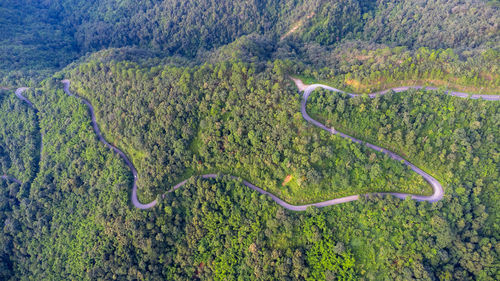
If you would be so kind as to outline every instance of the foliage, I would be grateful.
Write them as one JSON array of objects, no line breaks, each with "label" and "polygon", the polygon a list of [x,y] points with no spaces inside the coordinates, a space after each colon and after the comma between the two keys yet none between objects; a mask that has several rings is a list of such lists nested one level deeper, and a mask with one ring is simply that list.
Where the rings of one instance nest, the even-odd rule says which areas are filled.
[{"label": "foliage", "polygon": [[[293,203],[299,204],[368,191],[399,191],[425,193],[428,188],[423,180],[404,166],[366,148],[333,136],[305,122],[300,114],[300,96],[288,75],[300,74],[311,81],[326,81],[334,86],[361,94],[401,85],[432,85],[476,93],[498,94],[500,85],[499,62],[498,1],[460,0],[373,1],[281,0],[235,1],[193,0],[2,0],[0,6],[0,172],[16,176],[23,184],[0,178],[0,280],[464,280],[500,280],[498,265],[500,250],[498,150],[499,126],[498,102],[459,99],[436,93],[413,91],[370,99],[366,97],[353,98],[316,91],[311,97],[307,112],[332,127],[398,152],[445,183],[445,199],[432,203],[376,196],[361,196],[359,201],[300,212],[290,212],[231,178],[202,179],[193,175],[216,171],[240,176]],[[121,158],[95,138],[87,106],[62,92],[62,78],[72,78],[72,91],[88,99],[95,107],[99,125],[106,138],[128,154],[138,169],[141,201],[157,198],[160,204],[147,211],[134,209],[129,200],[133,177]],[[2,87],[32,86],[25,94],[35,104],[36,112]],[[163,197],[159,195],[184,178],[190,178],[185,186]]]},{"label": "foliage", "polygon": [[[379,96],[373,99],[359,97],[351,99],[322,91],[311,96],[309,106],[314,115],[342,131],[349,132],[355,136],[387,148],[405,156],[417,166],[422,167],[452,189],[445,189],[448,194],[452,191],[460,195],[464,194],[466,189],[481,197],[494,214],[498,214],[498,205],[495,201],[498,197],[499,171],[495,167],[499,166],[497,152],[499,148],[496,138],[500,133],[499,113],[498,103],[481,100],[471,100],[448,96],[441,93],[423,92],[396,93]],[[490,225],[483,229],[489,233],[498,232],[500,226],[493,218]]]},{"label": "foliage", "polygon": [[500,69],[497,62],[500,58],[500,54],[498,50],[479,51],[468,54],[464,59],[451,49],[441,49],[435,50],[427,48],[421,48],[415,51],[402,47],[390,48],[370,47],[351,42],[338,47],[335,51],[328,53],[325,49],[313,53],[308,54],[314,65],[322,66],[315,69],[308,66],[297,66],[297,71],[302,73],[307,78],[312,78],[354,93],[367,93],[399,86],[420,85],[443,87],[470,93],[498,94],[500,90]]},{"label": "foliage", "polygon": [[484,1],[467,0],[458,2],[451,0],[428,0],[406,1],[378,0],[377,5],[377,10],[365,25],[363,37],[369,40],[379,43],[391,43],[395,45],[417,48],[424,46],[432,48],[471,48],[480,47],[485,48],[498,47],[499,38],[498,25],[499,17],[498,6],[489,5]]},{"label": "foliage", "polygon": [[22,101],[15,97],[12,91],[0,90],[0,175],[8,175],[13,176],[22,182],[30,182],[36,175],[39,159],[38,154],[40,146],[40,140],[37,116],[35,111]]},{"label": "foliage", "polygon": [[36,83],[67,64],[76,57],[77,53],[72,36],[60,24],[57,14],[45,7],[44,1],[22,0],[3,0],[0,4],[0,28],[2,35],[0,39],[0,84],[24,86]]},{"label": "foliage", "polygon": [[163,56],[180,55],[188,58],[201,57],[205,60],[211,60],[210,56],[203,55],[250,35],[251,40],[246,40],[251,49],[267,50],[265,54],[257,52],[262,57],[272,56],[279,57],[294,55],[298,59],[307,56],[299,50],[336,46],[348,40],[356,39],[369,44],[383,44],[393,47],[402,45],[414,51],[421,47],[438,48],[453,48],[461,53],[476,49],[485,50],[498,47],[499,38],[498,25],[498,5],[489,4],[484,1],[466,0],[459,4],[448,0],[391,1],[373,1],[345,0],[332,2],[324,0],[307,1],[299,0],[227,1],[201,0],[136,0],[124,1],[108,0],[100,1],[76,0],[54,1],[32,0],[5,0],[0,5],[0,28],[4,31],[0,40],[0,74],[3,84],[13,85],[34,84],[86,53],[113,47],[134,47],[161,52]]},{"label": "foliage", "polygon": [[[277,61],[265,71],[258,73],[253,65],[236,62],[181,69],[173,67],[155,67],[150,70],[129,62],[103,64],[92,61],[73,70],[72,79],[76,92],[89,99],[96,107],[99,124],[109,140],[125,150],[137,167],[139,174],[139,184],[144,201],[152,200],[156,194],[163,192],[181,180],[193,175],[211,172],[237,175],[267,190],[292,203],[301,204],[355,194],[376,191],[394,191],[430,194],[430,189],[422,179],[404,166],[366,148],[321,131],[305,122],[299,112],[301,98],[289,88],[290,82],[272,72],[281,72],[281,62]],[[288,174],[294,179],[288,184],[283,184]],[[372,171],[368,177],[366,170]]]},{"label": "foliage", "polygon": [[[494,209],[485,197],[498,198],[498,191],[488,183],[481,185],[476,170],[464,175],[464,187],[456,186],[453,179],[443,201],[433,204],[388,198],[363,198],[357,202],[297,213],[285,210],[266,197],[250,190],[238,182],[227,178],[212,180],[191,179],[186,186],[166,196],[156,208],[146,212],[130,208],[129,201],[131,174],[121,159],[97,140],[91,126],[87,107],[57,89],[57,80],[48,80],[43,89],[31,90],[26,93],[39,110],[41,129],[44,133],[44,155],[39,173],[29,187],[18,188],[15,183],[1,182],[2,210],[0,215],[5,226],[1,237],[3,277],[24,280],[29,278],[95,280],[124,279],[148,280],[235,279],[280,279],[317,280],[334,278],[407,280],[412,279],[474,279],[495,280],[497,275],[494,265],[499,253],[494,250],[499,240]],[[344,113],[354,115],[357,111],[346,102]],[[490,106],[478,100],[473,106]],[[455,164],[448,168],[455,171]],[[453,177],[460,177],[462,170]],[[418,95],[423,98],[431,95]]]}]

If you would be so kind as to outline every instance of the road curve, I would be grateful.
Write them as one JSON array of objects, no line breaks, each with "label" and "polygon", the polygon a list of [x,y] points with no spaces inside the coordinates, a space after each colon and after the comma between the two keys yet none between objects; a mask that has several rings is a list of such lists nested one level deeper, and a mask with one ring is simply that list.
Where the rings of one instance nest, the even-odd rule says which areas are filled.
[{"label": "road curve", "polygon": [[28,89],[30,88],[26,87],[20,87],[22,88],[18,88],[15,92],[15,95],[20,99],[23,101],[25,101],[30,107],[35,108],[33,104],[26,98],[21,94]]},{"label": "road curve", "polygon": [[[429,196],[416,195],[403,193],[372,193],[370,194],[385,195],[391,195],[403,199],[409,196],[418,201],[424,201],[435,202],[441,200],[444,194],[444,191],[441,184],[435,178],[430,175],[395,153],[367,142],[364,142],[358,139],[327,127],[323,124],[313,119],[307,114],[306,109],[307,100],[310,94],[318,87],[334,92],[343,93],[351,97],[356,97],[361,95],[346,92],[326,85],[318,84],[306,85],[299,79],[291,77],[291,78],[295,83],[300,92],[304,91],[301,106],[301,113],[305,120],[320,128],[343,138],[349,139],[357,143],[362,144],[376,151],[382,152],[397,161],[399,161],[421,176],[430,184],[433,189],[433,194]],[[398,93],[406,91],[410,89],[437,90],[439,89],[435,87],[415,86],[402,86],[368,94],[367,96],[371,98],[393,92]],[[449,91],[448,90],[443,93],[451,96],[463,98],[480,99],[488,100],[489,101],[500,100],[500,95],[492,95],[470,94],[461,92]]]},{"label": "road curve", "polygon": [[89,101],[79,96],[72,94],[69,89],[70,83],[69,79],[61,81],[64,85],[64,91],[70,96],[75,97],[79,99],[86,105],[87,105],[90,111],[93,128],[99,140],[116,153],[124,160],[126,164],[130,169],[133,175],[134,180],[133,181],[132,198],[132,202],[134,206],[140,209],[147,209],[153,207],[157,204],[157,201],[155,200],[147,204],[143,204],[138,201],[137,196],[137,180],[138,176],[137,171],[132,163],[128,158],[123,152],[113,145],[107,142],[103,136],[97,124],[94,109]]},{"label": "road curve", "polygon": [[[389,194],[403,199],[410,195],[413,200],[424,201],[435,202],[441,200],[444,194],[444,191],[441,184],[433,177],[395,153],[367,142],[364,142],[358,139],[343,133],[327,127],[325,125],[310,117],[306,111],[307,100],[312,92],[317,88],[321,88],[335,92],[343,92],[339,90],[325,85],[317,84],[307,86],[304,90],[303,97],[301,103],[301,113],[305,120],[314,125],[328,132],[353,141],[353,142],[361,144],[366,146],[373,150],[384,153],[393,159],[404,164],[421,176],[430,184],[434,191],[431,196],[425,196],[400,193],[374,193],[377,194]],[[358,95],[347,93],[345,93],[353,97]]]},{"label": "road curve", "polygon": [[[500,100],[500,95],[492,95],[476,94],[472,94],[461,92],[446,90],[445,89],[444,93],[451,96],[463,98],[480,99],[488,100],[491,101],[496,100]],[[384,95],[388,93],[393,92],[397,93],[406,91],[410,89],[436,90],[439,88],[435,87],[415,86],[404,86],[402,87],[398,87],[394,88],[369,94],[367,95],[371,98],[373,98],[378,95]],[[357,94],[353,94],[351,95],[358,96]]]},{"label": "road curve", "polygon": [[[433,188],[434,192],[431,196],[426,196],[398,193],[369,193],[376,195],[391,195],[403,199],[409,196],[413,199],[420,201],[426,201],[433,202],[441,200],[444,194],[441,184],[434,178],[398,155],[390,151],[339,132],[333,130],[313,119],[307,114],[306,109],[307,99],[312,91],[319,87],[335,92],[346,93],[342,91],[325,85],[316,84],[312,85],[305,85],[298,79],[292,78],[295,82],[300,91],[304,91],[303,98],[301,105],[301,111],[305,120],[320,128],[332,133],[369,147],[370,148],[383,153],[398,161],[402,162],[425,179]],[[143,209],[148,209],[154,207],[158,202],[156,199],[148,203],[144,204],[140,202],[137,197],[137,182],[138,176],[136,168],[124,153],[116,147],[105,140],[97,124],[94,109],[89,101],[79,96],[72,94],[69,89],[70,84],[70,80],[63,80],[64,90],[68,95],[80,99],[83,103],[87,105],[90,111],[93,128],[97,135],[99,140],[116,153],[122,158],[130,169],[133,175],[133,185],[131,197],[131,201],[136,208]],[[302,205],[293,205],[286,202],[279,198],[275,195],[264,190],[247,181],[235,176],[226,175],[232,179],[238,180],[251,189],[269,197],[279,205],[289,210],[296,211],[304,211],[309,207],[324,207],[357,200],[360,198],[360,195],[353,195],[320,202]],[[411,88],[422,88],[417,86],[412,86],[408,87],[402,87],[371,94],[368,96],[372,97],[385,94],[392,90],[398,92],[406,91]],[[183,186],[187,183],[188,179],[178,183],[168,191],[162,195],[163,199],[168,192],[169,193]],[[209,179],[218,178],[224,176],[223,174],[207,174],[198,176],[204,179]],[[499,100],[500,96],[487,96],[487,98],[483,95],[472,95],[471,98],[483,98],[491,100]],[[448,92],[448,94],[462,97],[464,93],[452,92]],[[345,93],[352,97],[359,96],[356,94]],[[370,194],[364,194],[365,197]]]},{"label": "road curve", "polygon": [[[418,85],[416,86],[404,86],[392,88],[385,90],[367,94],[369,98],[373,98],[379,95],[384,95],[393,92],[398,93],[406,91],[410,89],[436,90],[438,90],[438,87],[423,86]],[[500,95],[471,94],[462,92],[453,91],[445,90],[444,93],[451,96],[463,98],[480,99],[488,100],[489,101],[500,100]],[[293,77],[289,77],[294,81],[300,92],[305,91],[308,87],[317,86],[314,88],[321,87],[328,90],[346,94],[352,97],[361,96],[363,95],[350,93],[325,85],[319,84],[306,85],[299,79]]]},{"label": "road curve", "polygon": [[[95,112],[93,107],[89,101],[79,96],[72,94],[69,89],[70,82],[68,79],[61,81],[64,85],[64,91],[70,96],[80,99],[83,103],[87,105],[90,111],[93,128],[97,135],[99,140],[116,153],[122,158],[130,169],[133,175],[133,184],[131,198],[132,203],[136,208],[143,209],[148,209],[156,206],[158,202],[156,199],[148,203],[144,204],[140,202],[137,197],[137,182],[138,176],[136,168],[124,153],[116,147],[105,140],[101,133],[96,121]],[[309,206],[323,207],[346,202],[354,201],[359,199],[359,195],[356,195],[339,198],[321,202],[302,205],[293,205],[284,201],[273,194],[266,191],[243,179],[229,175],[229,177],[236,180],[240,180],[243,184],[251,189],[269,197],[278,204],[289,210],[296,211],[305,211]],[[163,198],[167,194],[183,186],[187,183],[188,179],[180,182],[164,194],[162,196]],[[205,174],[205,175],[198,176],[204,179],[209,179],[218,178],[224,176],[223,174]]]},{"label": "road curve", "polygon": [[[93,128],[97,135],[99,140],[116,153],[122,158],[130,169],[133,175],[133,184],[131,198],[132,203],[136,208],[143,209],[148,209],[153,207],[158,203],[156,199],[148,203],[144,204],[140,202],[137,197],[137,182],[138,176],[136,168],[124,153],[116,147],[105,140],[101,133],[96,121],[95,112],[93,107],[89,101],[79,96],[72,94],[69,89],[70,83],[69,79],[61,81],[64,85],[64,91],[70,96],[80,99],[83,103],[87,105],[90,111]],[[323,207],[351,201],[358,200],[359,196],[355,195],[321,202],[303,205],[292,205],[287,203],[273,194],[270,193],[256,186],[249,182],[234,176],[228,176],[233,179],[241,180],[243,184],[251,189],[269,197],[278,204],[289,210],[296,211],[305,211],[309,206]],[[167,192],[168,193],[173,191],[183,186],[187,183],[188,179],[180,182]],[[209,174],[199,176],[202,178],[207,179],[220,177],[225,175]],[[165,197],[164,193],[161,197]]]},{"label": "road curve", "polygon": [[12,176],[5,175],[1,175],[3,176],[0,176],[0,178],[8,181],[9,180],[17,183],[21,185],[23,183],[21,182],[16,178]]}]

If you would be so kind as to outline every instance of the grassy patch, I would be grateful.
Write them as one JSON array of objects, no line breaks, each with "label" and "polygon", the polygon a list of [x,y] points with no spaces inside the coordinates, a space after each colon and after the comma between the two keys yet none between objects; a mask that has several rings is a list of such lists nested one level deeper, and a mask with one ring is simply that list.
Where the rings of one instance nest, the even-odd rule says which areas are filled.
[{"label": "grassy patch", "polygon": [[198,131],[196,136],[194,137],[189,146],[189,149],[192,153],[196,155],[199,154],[199,149],[201,146],[202,145],[201,140],[200,131]]}]

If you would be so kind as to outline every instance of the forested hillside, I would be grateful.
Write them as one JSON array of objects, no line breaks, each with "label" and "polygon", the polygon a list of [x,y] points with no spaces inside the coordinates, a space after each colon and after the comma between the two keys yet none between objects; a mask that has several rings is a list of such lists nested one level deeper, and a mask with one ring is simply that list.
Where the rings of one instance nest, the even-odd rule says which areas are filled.
[{"label": "forested hillside", "polygon": [[0,2],[0,26],[3,36],[0,42],[1,60],[0,69],[4,83],[20,85],[29,81],[38,81],[51,72],[60,69],[79,56],[106,48],[131,46],[160,52],[165,56],[177,55],[192,58],[207,51],[211,51],[248,35],[265,40],[267,46],[275,46],[265,53],[281,57],[293,54],[295,59],[299,61],[308,54],[303,51],[334,47],[348,40],[359,40],[371,46],[378,44],[391,47],[402,46],[415,50],[421,47],[438,48],[453,48],[461,53],[477,49],[498,48],[500,41],[498,3],[494,1],[466,0],[459,3],[447,0],[392,1],[326,0],[257,0],[253,1],[175,0],[131,0],[127,1],[107,0],[103,1],[73,0],[58,1],[24,0],[18,1],[8,0]]},{"label": "forested hillside", "polygon": [[308,1],[274,0],[252,1],[216,1],[212,0],[196,1],[145,1],[141,0],[131,1],[89,1],[74,0],[50,3],[48,8],[61,14],[64,25],[75,30],[75,37],[80,47],[86,50],[95,50],[103,47],[133,45],[145,46],[187,55],[195,54],[198,49],[208,49],[229,43],[239,37],[253,33],[268,35],[273,39],[280,38],[292,29],[296,24],[300,25],[295,32],[298,38],[307,42],[316,42],[326,46],[341,41],[344,37],[357,38],[376,43],[403,45],[413,48],[424,46],[435,48],[472,48],[480,46],[498,47],[498,6],[485,1],[471,0],[462,1],[458,5],[455,1],[445,0],[420,0],[415,2],[401,1],[366,1],[348,0],[332,1],[318,0]]},{"label": "forested hillside", "polygon": [[4,90],[0,90],[0,176],[5,175],[12,176],[22,182],[30,182],[36,175],[39,160],[40,134],[36,112],[31,108],[27,104],[15,97],[13,91]]},{"label": "forested hillside", "polygon": [[[148,69],[128,61],[104,64],[96,61],[78,66],[71,74],[75,92],[87,98],[95,106],[101,128],[110,141],[123,148],[131,157],[139,172],[139,193],[145,195],[141,201],[151,201],[155,195],[167,190],[178,182],[192,175],[217,172],[239,176],[277,195],[290,203],[311,203],[328,199],[372,191],[388,192],[397,191],[419,194],[430,194],[430,189],[423,180],[402,165],[366,148],[327,134],[320,134],[316,129],[307,125],[300,114],[300,98],[291,82],[278,74],[284,72],[287,63],[279,61],[269,65],[261,72],[256,72],[254,65],[242,63],[223,63],[192,68],[158,67]],[[363,171],[371,171],[369,175]]]},{"label": "forested hillside", "polygon": [[[404,155],[414,163],[425,168],[449,186],[456,186],[456,193],[463,193],[467,189],[473,189],[491,209],[492,213],[498,215],[499,206],[495,200],[498,195],[499,177],[499,160],[497,155],[499,144],[496,138],[500,133],[500,109],[498,104],[480,100],[476,101],[459,99],[439,93],[412,92],[403,94],[399,93],[390,94],[371,99],[356,98],[356,100],[322,91],[314,94],[311,98],[310,107],[315,116],[336,128],[390,149]],[[493,232],[500,232],[499,225],[493,217],[487,229]]]},{"label": "forested hillside", "polygon": [[0,6],[0,84],[21,85],[25,86],[30,83],[41,80],[41,77],[49,75],[58,69],[61,69],[77,57],[78,51],[72,35],[62,26],[57,12],[46,8],[46,1],[28,0],[1,0]]},{"label": "forested hillside", "polygon": [[29,194],[17,193],[17,185],[2,182],[2,197],[15,199],[3,200],[2,215],[10,227],[4,228],[2,245],[20,245],[3,249],[4,276],[36,276],[42,279],[76,279],[85,280],[134,279],[145,280],[158,279],[179,280],[202,279],[233,280],[243,276],[252,279],[292,279],[323,280],[344,276],[346,280],[367,279],[481,279],[491,280],[496,274],[493,266],[499,254],[493,249],[498,242],[498,231],[491,230],[487,210],[482,203],[480,187],[449,190],[450,196],[435,204],[421,203],[409,200],[375,198],[318,210],[312,209],[302,214],[286,211],[268,199],[229,179],[211,180],[191,180],[188,185],[167,196],[159,207],[146,212],[130,208],[128,196],[130,182],[129,173],[120,158],[109,151],[95,138],[85,106],[59,90],[51,90],[57,81],[53,81],[41,89],[27,93],[40,109],[47,153],[41,171],[32,185]]},{"label": "forested hillside", "polygon": [[413,48],[424,46],[432,48],[446,48],[469,49],[477,47],[488,48],[499,47],[499,26],[500,16],[498,12],[498,2],[492,1],[486,1],[468,0],[464,1],[440,0],[431,1],[427,0],[405,1],[378,0],[376,13],[365,23],[363,36],[367,40],[385,44],[389,43],[406,46]]},{"label": "forested hillside", "polygon": [[[408,280],[500,280],[500,153],[500,1],[472,0],[250,0],[1,0],[0,15],[0,280]],[[402,86],[434,86],[433,91],[411,89],[372,97],[366,94]],[[322,90],[298,91],[317,82],[358,95]],[[487,95],[485,99],[462,98],[445,94],[450,90]],[[13,94],[17,87],[31,87],[23,94],[29,102]],[[141,210],[133,195],[136,185],[139,203],[154,203]],[[323,206],[294,206],[316,202]]]},{"label": "forested hillside", "polygon": [[321,69],[313,69],[308,65],[297,66],[296,72],[301,73],[307,82],[322,82],[354,93],[369,93],[404,85],[424,85],[442,87],[472,93],[498,94],[500,90],[500,70],[498,62],[500,58],[500,51],[493,49],[485,51],[478,51],[478,54],[460,55],[450,49],[446,50],[423,48],[413,51],[409,50],[405,47],[364,49],[356,41],[339,47],[329,54],[326,50],[309,50],[309,57],[311,65],[321,65]]}]

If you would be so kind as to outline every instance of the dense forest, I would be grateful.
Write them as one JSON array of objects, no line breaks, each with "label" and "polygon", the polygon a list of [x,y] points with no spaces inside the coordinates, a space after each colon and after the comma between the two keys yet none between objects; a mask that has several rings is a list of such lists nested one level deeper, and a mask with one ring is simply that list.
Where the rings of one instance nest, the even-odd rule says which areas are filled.
[{"label": "dense forest", "polygon": [[35,176],[39,162],[40,134],[40,130],[35,110],[22,101],[15,97],[13,91],[5,90],[0,90],[0,175],[7,175],[12,176],[22,182],[30,182]]},{"label": "dense forest", "polygon": [[312,69],[306,64],[299,64],[295,72],[300,73],[306,82],[320,82],[355,93],[369,93],[403,85],[426,85],[447,88],[472,93],[497,94],[500,90],[500,71],[498,64],[500,57],[500,50],[490,49],[486,51],[477,51],[477,54],[458,54],[451,49],[431,49],[423,47],[413,51],[405,47],[362,49],[359,43],[352,42],[343,45],[331,53],[325,54],[325,49],[309,55],[310,64],[324,66],[318,69]]},{"label": "dense forest", "polygon": [[[271,280],[276,279],[322,280],[393,279],[438,279],[442,280],[475,279],[494,280],[498,273],[493,265],[498,260],[498,227],[494,199],[498,194],[498,177],[492,169],[486,177],[482,175],[483,166],[468,165],[469,173],[459,176],[464,171],[462,163],[445,166],[451,180],[446,180],[446,198],[438,203],[419,203],[414,201],[375,197],[322,209],[311,209],[303,213],[286,211],[275,203],[231,179],[203,180],[194,177],[182,188],[166,196],[156,208],[146,212],[131,208],[129,198],[131,175],[123,161],[98,141],[91,126],[87,108],[76,99],[65,95],[56,77],[45,82],[43,88],[28,91],[27,95],[40,110],[41,128],[44,133],[44,164],[27,192],[21,192],[15,183],[2,182],[2,216],[10,227],[4,228],[2,244],[19,246],[3,248],[2,263],[6,277],[35,275],[43,279],[71,278],[84,280],[129,279],[149,280],[154,279],[182,280],[197,279],[231,280],[242,278]],[[396,116],[391,117],[389,108],[407,104],[400,111],[416,109],[411,106],[418,102],[428,126],[438,126],[452,118],[454,111],[433,111],[437,98],[456,107],[463,106],[483,107],[485,112],[476,114],[492,114],[492,122],[496,122],[497,106],[479,101],[458,100],[445,96],[412,93],[375,100],[354,99],[333,95],[312,95],[312,110],[327,117],[330,111],[313,110],[320,96],[327,97],[325,108],[344,100],[344,114],[358,114],[359,102],[377,102],[387,107],[391,120],[397,125]],[[481,124],[467,125],[466,135],[485,135],[484,148],[476,147],[483,161],[499,161],[491,153],[497,144],[481,131],[496,128]],[[277,63],[267,74],[270,80],[276,79],[276,92],[291,94],[290,100],[296,99],[285,74],[286,64]],[[458,152],[468,146],[459,138],[455,144]],[[233,65],[226,64],[227,69],[243,66],[237,63]],[[112,136],[113,129],[108,128],[106,137]],[[498,162],[484,164],[493,168]],[[454,116],[461,121],[468,117]],[[421,119],[410,119],[418,124]],[[191,81],[196,81],[194,71]],[[352,129],[362,129],[354,124]]]},{"label": "dense forest", "polygon": [[[427,169],[445,183],[457,186],[456,192],[460,193],[471,188],[481,195],[484,202],[498,214],[499,205],[495,201],[498,193],[499,179],[499,160],[496,154],[499,149],[499,144],[496,138],[500,133],[500,113],[498,104],[480,100],[469,100],[459,99],[438,93],[416,92],[412,91],[404,94],[397,93],[380,96],[374,99],[358,98],[351,99],[341,95],[333,95],[325,91],[312,94],[309,105],[314,116],[339,130],[349,133],[397,152],[419,166]],[[500,232],[500,225],[492,217],[492,232]]]},{"label": "dense forest", "polygon": [[60,23],[55,12],[50,10],[45,7],[44,1],[20,0],[1,0],[0,5],[0,45],[0,85],[23,85],[32,84],[40,80],[66,65],[76,58],[79,52],[72,36],[65,33],[65,29]]},{"label": "dense forest", "polygon": [[[500,3],[495,0],[396,0],[255,0],[251,1],[179,0],[4,0],[0,2],[0,226],[0,280],[470,280],[500,280],[500,163],[500,109],[498,101],[463,99],[444,94],[448,88],[468,93],[500,95]],[[291,78],[300,78],[305,84],[320,83],[362,95],[357,97],[321,90],[312,91],[306,108],[311,117],[336,130],[393,151],[436,178],[444,187],[444,199],[432,203],[365,193],[398,192],[427,195],[433,192],[424,179],[398,161],[362,145],[329,133],[307,122],[300,113],[302,96]],[[71,79],[70,91],[92,103],[103,138],[123,151],[136,167],[139,201],[146,203],[156,199],[159,204],[147,210],[136,209],[130,198],[135,177],[121,157],[102,143],[96,135],[88,106],[63,91],[62,79]],[[307,204],[360,193],[359,200],[322,208],[309,207],[303,212],[290,211],[243,184],[244,179],[292,204]],[[412,90],[370,98],[364,94],[405,85],[436,86],[436,91]],[[31,87],[23,94],[33,103],[32,107],[14,95],[15,87]],[[173,192],[166,192],[184,179],[188,183]],[[200,174],[215,173],[219,177],[205,180]]]},{"label": "dense forest", "polygon": [[59,2],[53,1],[46,4],[48,9],[60,14],[64,26],[75,31],[75,38],[79,47],[88,50],[129,45],[147,46],[175,53],[191,55],[201,48],[208,49],[229,43],[240,36],[254,33],[268,35],[272,38],[280,38],[288,32],[294,24],[301,23],[298,39],[305,41],[328,45],[339,41],[345,37],[361,39],[377,43],[403,45],[410,47],[427,46],[433,48],[477,47],[498,41],[498,24],[499,18],[497,5],[484,1],[466,0],[457,5],[456,1],[444,0],[420,0],[416,2],[400,1],[360,1],[352,0],[330,1],[320,0],[306,1],[302,0],[220,1],[207,0],[201,1],[159,1],[117,1],[113,0],[99,1],[72,0]]},{"label": "dense forest", "polygon": [[[364,147],[325,133],[319,134],[316,129],[306,124],[300,114],[300,98],[290,80],[278,75],[286,65],[279,60],[258,74],[254,66],[242,63],[224,63],[184,69],[170,67],[149,69],[130,62],[104,64],[94,61],[81,65],[70,75],[76,91],[94,104],[102,128],[109,140],[126,150],[138,168],[140,193],[147,196],[142,201],[151,201],[155,195],[168,189],[176,183],[192,175],[216,172],[236,175],[266,189],[292,203],[307,203],[371,191],[402,191],[412,193],[430,193],[430,189],[422,179],[402,165]],[[371,171],[370,176],[364,171]]]},{"label": "dense forest", "polygon": [[45,134],[46,158],[29,194],[20,194],[15,184],[2,182],[2,213],[9,226],[3,230],[2,245],[25,245],[3,248],[4,275],[13,274],[20,276],[36,275],[43,279],[67,278],[85,280],[107,279],[172,280],[202,279],[231,280],[243,277],[258,279],[356,280],[360,278],[373,279],[439,279],[444,280],[493,278],[496,273],[494,265],[499,255],[494,249],[498,243],[498,231],[493,231],[479,188],[449,188],[450,196],[435,204],[420,203],[410,200],[371,198],[354,203],[300,213],[286,211],[268,199],[229,179],[211,180],[191,180],[188,185],[166,197],[159,207],[147,212],[130,208],[128,196],[131,178],[121,159],[106,148],[95,138],[85,106],[62,92],[51,88],[57,81],[49,81],[44,88],[28,93],[39,109]]},{"label": "dense forest", "polygon": [[446,0],[392,1],[372,0],[368,1],[350,0],[331,1],[323,0],[257,0],[253,1],[175,0],[129,0],[125,1],[109,0],[102,1],[76,0],[53,1],[31,0],[6,0],[0,3],[0,30],[3,36],[0,40],[0,68],[3,84],[20,85],[37,82],[86,53],[108,48],[132,46],[166,56],[181,56],[202,63],[208,59],[204,55],[244,37],[251,39],[247,43],[263,47],[266,51],[263,55],[281,58],[289,56],[299,61],[312,54],[318,57],[325,57],[332,53],[330,49],[354,40],[362,42],[365,48],[405,46],[413,51],[423,46],[433,49],[454,48],[459,54],[498,48],[500,43],[498,1],[464,0],[459,2]]}]

